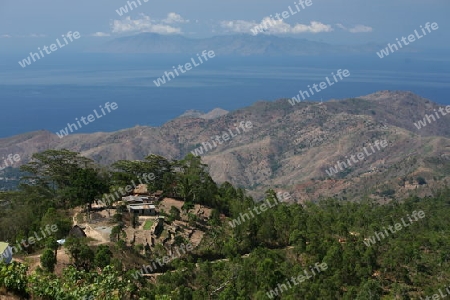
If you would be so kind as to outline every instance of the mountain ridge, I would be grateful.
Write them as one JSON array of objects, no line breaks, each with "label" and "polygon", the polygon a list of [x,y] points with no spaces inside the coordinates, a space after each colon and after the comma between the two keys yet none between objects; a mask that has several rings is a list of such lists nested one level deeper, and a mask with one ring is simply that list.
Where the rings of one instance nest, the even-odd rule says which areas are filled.
[{"label": "mountain ridge", "polygon": [[[201,159],[209,165],[212,177],[218,182],[229,181],[235,185],[247,188],[251,194],[257,198],[268,188],[279,188],[291,191],[298,202],[336,195],[344,199],[353,199],[364,196],[370,196],[380,200],[388,190],[393,189],[400,194],[407,194],[411,186],[423,189],[426,195],[433,187],[441,186],[448,179],[450,167],[450,119],[443,118],[419,130],[413,124],[440,106],[411,92],[381,91],[370,95],[342,100],[331,100],[322,104],[315,102],[301,102],[292,107],[285,98],[272,102],[259,101],[250,106],[210,119],[196,116],[177,118],[158,127],[138,126],[110,133],[74,134],[60,139],[48,131],[40,131],[1,139],[0,154],[21,153],[22,163],[26,162],[33,153],[49,149],[67,149],[78,152],[103,164],[109,164],[115,161],[141,159],[152,153],[164,156],[170,159],[178,159],[209,142],[211,146]],[[347,156],[358,152],[371,142],[386,139],[390,146],[330,178],[325,171]],[[233,129],[242,122],[252,122],[252,129],[233,137],[214,147],[211,138]],[[428,184],[419,187],[415,182],[419,176],[425,178]]]}]

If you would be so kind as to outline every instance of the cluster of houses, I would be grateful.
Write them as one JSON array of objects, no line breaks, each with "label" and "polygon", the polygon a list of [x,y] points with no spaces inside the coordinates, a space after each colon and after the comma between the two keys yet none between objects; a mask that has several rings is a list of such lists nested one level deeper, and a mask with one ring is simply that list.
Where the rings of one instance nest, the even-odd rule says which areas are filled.
[{"label": "cluster of houses", "polygon": [[153,193],[149,193],[146,184],[139,184],[134,190],[132,195],[126,197],[122,197],[122,204],[126,205],[129,212],[139,216],[153,216],[157,215],[156,205],[162,198],[163,191],[159,190]]},{"label": "cluster of houses", "polygon": [[[132,195],[126,197],[122,197],[122,204],[126,205],[129,212],[138,216],[158,216],[157,207],[158,202],[163,199],[163,191],[159,190],[153,193],[150,193],[146,184],[139,184],[134,190]],[[0,242],[0,261],[4,261],[6,263],[10,263],[12,260],[12,250],[9,244],[10,243]],[[69,236],[82,237],[87,237],[82,227],[75,225],[69,233]],[[159,217],[150,231],[156,233],[162,230],[164,219],[163,217]],[[63,245],[66,239],[58,240],[58,244]]]}]

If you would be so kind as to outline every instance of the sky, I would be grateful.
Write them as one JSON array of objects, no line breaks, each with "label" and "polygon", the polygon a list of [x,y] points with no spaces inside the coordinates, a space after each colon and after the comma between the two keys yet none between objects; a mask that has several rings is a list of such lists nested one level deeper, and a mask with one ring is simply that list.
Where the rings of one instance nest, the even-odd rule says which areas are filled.
[{"label": "sky", "polygon": [[61,0],[0,0],[0,51],[16,51],[27,46],[49,43],[69,31],[79,31],[82,37],[71,50],[79,50],[89,45],[100,43],[117,37],[145,32],[154,32],[162,34],[181,34],[191,38],[202,38],[218,35],[238,33],[251,33],[250,29],[259,24],[267,17],[289,10],[289,6],[296,12],[296,2],[300,9],[297,13],[279,21],[263,34],[301,38],[335,44],[359,44],[370,43],[385,44],[412,33],[428,22],[437,22],[440,28],[414,45],[419,48],[440,49],[450,48],[449,17],[450,0],[379,0],[375,1],[361,0],[311,0],[310,6],[304,5],[305,9],[294,0],[231,0],[225,1],[203,0],[167,0],[163,1],[149,0],[134,0],[138,5],[121,16],[116,11],[128,4],[126,0],[79,0],[75,1]]}]

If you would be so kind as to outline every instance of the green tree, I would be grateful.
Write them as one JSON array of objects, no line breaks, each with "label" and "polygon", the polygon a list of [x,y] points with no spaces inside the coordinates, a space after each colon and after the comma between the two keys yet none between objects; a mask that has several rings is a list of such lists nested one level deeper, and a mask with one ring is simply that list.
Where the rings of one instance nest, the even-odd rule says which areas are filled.
[{"label": "green tree", "polygon": [[93,168],[88,168],[84,169],[78,169],[71,173],[70,177],[71,183],[70,185],[63,189],[63,193],[66,197],[66,198],[71,200],[72,207],[82,205],[86,207],[88,215],[88,217],[90,216],[91,206],[94,202],[96,198],[101,196],[109,190],[106,180],[100,176],[99,172]]},{"label": "green tree", "polygon": [[131,223],[133,228],[136,228],[139,224],[139,218],[138,214],[133,213],[131,216]]},{"label": "green tree", "polygon": [[84,167],[86,167],[93,164],[93,161],[87,158],[80,156],[79,153],[64,149],[62,150],[48,150],[38,153],[33,154],[30,162],[20,167],[21,171],[28,173],[28,175],[23,177],[21,180],[25,190],[34,189],[43,194],[59,201],[56,204],[66,207],[68,199],[58,193],[60,191],[72,185],[73,173]]},{"label": "green tree", "polygon": [[17,293],[19,295],[26,296],[27,294],[26,289],[27,291],[28,277],[27,278],[28,267],[25,265],[14,261],[9,264],[5,264],[0,262],[0,287],[4,288],[9,291]]},{"label": "green tree", "polygon": [[116,162],[111,166],[113,170],[112,175],[112,183],[119,188],[122,188],[130,184],[134,180],[137,184],[136,180],[145,173],[149,173],[144,165],[143,161],[135,161],[121,160]]},{"label": "green tree", "polygon": [[151,154],[145,158],[144,162],[147,169],[146,168],[147,173],[151,173],[155,175],[155,180],[148,183],[154,191],[160,189],[165,190],[167,187],[167,185],[172,183],[171,179],[173,179],[173,164],[163,157],[159,155]]},{"label": "green tree", "polygon": [[106,245],[100,245],[97,250],[95,254],[95,265],[98,267],[103,268],[109,265],[111,261],[112,253],[108,246]]},{"label": "green tree", "polygon": [[59,247],[59,243],[57,241],[56,237],[52,236],[48,238],[46,242],[46,247],[51,250],[54,251],[54,256],[56,262],[57,259],[57,251]]},{"label": "green tree", "polygon": [[56,239],[60,239],[65,238],[68,234],[72,227],[72,220],[64,215],[61,211],[57,211],[55,208],[51,207],[46,212],[42,218],[40,224],[41,228],[45,228],[47,226],[56,225],[57,231],[53,235]]},{"label": "green tree", "polygon": [[49,272],[53,273],[57,261],[55,257],[54,253],[52,249],[46,249],[43,253],[40,258],[41,264],[42,267]]},{"label": "green tree", "polygon": [[124,230],[124,225],[123,223],[119,223],[119,224],[113,227],[111,231],[110,238],[111,241],[120,242],[123,237],[124,240],[127,236],[125,231]]},{"label": "green tree", "polygon": [[360,290],[356,298],[356,300],[372,300],[381,299],[382,294],[383,290],[380,285],[378,281],[370,279],[365,282],[362,283],[361,286]]},{"label": "green tree", "polygon": [[94,253],[87,244],[87,242],[85,238],[68,237],[66,240],[65,245],[71,257],[72,257],[74,266],[78,269],[83,269],[87,271],[91,268],[92,263],[94,260]]},{"label": "green tree", "polygon": [[177,207],[173,206],[171,206],[169,213],[170,214],[169,219],[170,223],[171,222],[175,220],[180,220],[180,213],[181,213],[179,209]]},{"label": "green tree", "polygon": [[184,159],[178,162],[176,166],[180,171],[176,173],[176,179],[178,195],[186,201],[201,204],[210,205],[213,201],[214,197],[217,193],[217,187],[208,172],[208,166],[201,163],[201,158],[189,153]]},{"label": "green tree", "polygon": [[113,181],[116,186],[121,187],[128,185],[133,181],[137,184],[144,173],[154,176],[148,176],[155,179],[149,181],[142,178],[143,183],[148,185],[149,189],[154,191],[158,189],[162,189],[167,182],[165,182],[165,174],[173,174],[172,164],[165,158],[158,155],[152,154],[140,161],[134,160],[136,161],[121,160],[116,162],[112,165],[113,171],[112,175]]}]

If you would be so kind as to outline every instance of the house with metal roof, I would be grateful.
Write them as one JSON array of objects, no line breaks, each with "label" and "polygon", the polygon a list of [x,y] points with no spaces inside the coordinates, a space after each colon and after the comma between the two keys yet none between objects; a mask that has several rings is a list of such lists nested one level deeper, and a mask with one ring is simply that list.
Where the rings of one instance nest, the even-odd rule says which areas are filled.
[{"label": "house with metal roof", "polygon": [[0,260],[8,264],[12,261],[12,248],[9,244],[4,242],[0,242]]},{"label": "house with metal roof", "polygon": [[146,204],[131,204],[127,206],[129,212],[137,215],[144,216],[152,216],[156,215],[156,208],[154,205]]}]

